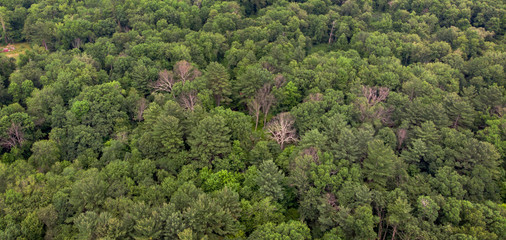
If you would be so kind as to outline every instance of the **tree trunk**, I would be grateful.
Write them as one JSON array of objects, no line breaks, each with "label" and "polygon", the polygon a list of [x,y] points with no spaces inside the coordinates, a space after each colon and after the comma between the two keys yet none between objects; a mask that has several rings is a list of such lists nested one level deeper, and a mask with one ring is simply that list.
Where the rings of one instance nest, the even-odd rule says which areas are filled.
[{"label": "tree trunk", "polygon": [[389,226],[387,223],[387,228],[386,226],[385,231],[382,239],[386,239],[386,237],[388,230]]},{"label": "tree trunk", "polygon": [[460,120],[460,116],[461,115],[457,116],[456,120],[454,121],[453,128],[457,129],[458,121]]},{"label": "tree trunk", "polygon": [[379,221],[378,228],[378,237],[376,238],[381,239],[382,231],[382,217],[381,212],[379,208],[376,208],[376,209],[378,212]]},{"label": "tree trunk", "polygon": [[4,17],[0,15],[0,24],[2,25],[3,33],[4,38],[6,46],[8,43],[6,29],[5,23],[3,18]]},{"label": "tree trunk", "polygon": [[221,103],[221,96],[220,95],[216,95],[215,98],[216,106],[219,107]]},{"label": "tree trunk", "polygon": [[332,43],[332,39],[335,25],[336,21],[335,19],[332,24],[332,26],[329,37],[328,44],[331,44]]},{"label": "tree trunk", "polygon": [[395,238],[396,231],[397,229],[396,230],[397,226],[394,226],[393,231],[392,237],[391,240],[394,240]]},{"label": "tree trunk", "polygon": [[42,40],[42,42],[44,46],[46,51],[48,50],[47,44],[45,40]]}]

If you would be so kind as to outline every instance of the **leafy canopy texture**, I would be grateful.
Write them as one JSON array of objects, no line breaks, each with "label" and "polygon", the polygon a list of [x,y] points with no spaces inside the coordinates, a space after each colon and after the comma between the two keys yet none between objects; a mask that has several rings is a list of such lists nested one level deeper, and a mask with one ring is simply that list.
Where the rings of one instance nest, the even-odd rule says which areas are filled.
[{"label": "leafy canopy texture", "polygon": [[506,235],[506,7],[505,0],[301,0],[297,1],[251,0],[0,0],[0,240],[104,239],[247,240],[442,239],[503,240]]}]

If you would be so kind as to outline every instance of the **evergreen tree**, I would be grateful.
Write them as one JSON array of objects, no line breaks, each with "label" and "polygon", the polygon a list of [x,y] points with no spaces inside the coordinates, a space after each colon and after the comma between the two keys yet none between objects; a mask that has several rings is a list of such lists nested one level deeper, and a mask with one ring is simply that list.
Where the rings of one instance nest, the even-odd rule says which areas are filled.
[{"label": "evergreen tree", "polygon": [[231,88],[230,81],[230,77],[226,69],[220,64],[216,62],[211,62],[206,69],[206,73],[205,75],[209,89],[213,92],[213,94],[216,106],[220,106],[222,102],[226,103],[230,102]]},{"label": "evergreen tree", "polygon": [[217,158],[224,158],[229,154],[231,149],[230,134],[230,129],[226,125],[225,119],[220,116],[208,116],[200,121],[196,127],[192,131],[189,137],[188,142],[191,148],[191,153],[195,158],[200,160],[200,163],[205,165],[210,164]]},{"label": "evergreen tree", "polygon": [[397,157],[394,153],[392,149],[388,147],[380,140],[374,140],[368,143],[367,153],[367,157],[363,163],[363,168],[364,174],[371,187],[376,189],[381,190],[385,189],[389,180],[394,176],[394,168],[398,161]]}]

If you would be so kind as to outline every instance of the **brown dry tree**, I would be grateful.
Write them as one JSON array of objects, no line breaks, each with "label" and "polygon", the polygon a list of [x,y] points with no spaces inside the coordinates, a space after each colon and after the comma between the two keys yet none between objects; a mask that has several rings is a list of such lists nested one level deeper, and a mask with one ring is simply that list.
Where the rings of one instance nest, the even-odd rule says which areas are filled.
[{"label": "brown dry tree", "polygon": [[355,105],[358,109],[360,113],[360,121],[364,121],[367,119],[378,119],[384,123],[390,123],[390,115],[393,109],[388,109],[378,103],[385,101],[389,94],[389,89],[385,87],[378,87],[362,86],[362,94],[365,99],[365,101],[358,99]]},{"label": "brown dry tree", "polygon": [[397,130],[397,136],[398,144],[397,149],[400,150],[403,143],[407,136],[407,130],[403,128],[401,128]]},{"label": "brown dry tree", "polygon": [[25,140],[24,135],[24,133],[20,124],[18,123],[12,123],[10,127],[7,129],[5,137],[1,139],[1,145],[5,148],[11,149],[13,147],[22,145]]},{"label": "brown dry tree", "polygon": [[197,69],[193,67],[190,63],[184,60],[178,62],[174,65],[174,69],[173,71],[177,78],[177,79],[183,83],[183,85],[188,81],[193,81],[193,80],[201,75],[201,72]]},{"label": "brown dry tree", "polygon": [[267,124],[266,129],[271,135],[271,138],[275,140],[279,144],[281,149],[284,149],[285,144],[298,141],[296,131],[294,127],[295,120],[288,111],[283,113],[281,113],[275,117]]},{"label": "brown dry tree", "polygon": [[369,106],[373,106],[380,102],[385,101],[389,94],[389,89],[385,87],[378,87],[362,86],[362,92],[363,96],[367,99]]},{"label": "brown dry tree", "polygon": [[255,116],[255,130],[257,130],[258,126],[259,118],[261,110],[261,106],[260,101],[257,97],[253,97],[255,98],[251,98],[247,103],[247,106],[250,113],[250,114]]},{"label": "brown dry tree", "polygon": [[198,96],[197,98],[198,92],[195,90],[189,90],[191,91],[184,92],[179,96],[179,100],[181,105],[186,109],[193,111],[194,111],[196,104],[197,106],[198,100]]},{"label": "brown dry tree", "polygon": [[145,98],[142,98],[137,101],[137,114],[134,118],[134,120],[141,121],[143,120],[143,114],[144,112],[147,107],[148,102],[147,101]]},{"label": "brown dry tree", "polygon": [[264,116],[264,127],[265,125],[267,120],[268,112],[269,114],[271,108],[274,104],[276,100],[275,96],[271,93],[272,87],[270,84],[265,84],[264,86],[257,91],[258,98],[259,98],[262,111],[262,112]]},{"label": "brown dry tree", "polygon": [[165,92],[172,93],[174,97],[174,95],[172,91],[176,83],[181,82],[183,86],[187,82],[193,81],[193,80],[201,75],[200,71],[192,66],[189,62],[183,60],[176,63],[172,72],[165,69],[159,72],[159,76],[158,80],[152,83],[151,86],[155,92]]},{"label": "brown dry tree", "polygon": [[159,72],[159,76],[158,80],[151,85],[155,92],[172,92],[174,85],[176,81],[172,72],[165,69]]}]

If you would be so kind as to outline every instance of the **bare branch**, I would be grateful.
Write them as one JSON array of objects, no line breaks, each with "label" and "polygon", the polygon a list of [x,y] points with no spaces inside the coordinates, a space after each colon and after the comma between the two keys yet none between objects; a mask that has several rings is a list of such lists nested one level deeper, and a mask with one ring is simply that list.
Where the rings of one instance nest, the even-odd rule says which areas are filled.
[{"label": "bare branch", "polygon": [[263,62],[262,65],[262,67],[272,73],[274,73],[276,70],[275,66],[274,66],[268,62]]},{"label": "bare branch", "polygon": [[334,34],[334,30],[336,21],[335,19],[332,23],[332,26],[329,36],[328,44],[331,44],[332,43],[332,39],[334,35],[333,32]]},{"label": "bare branch", "polygon": [[141,121],[143,120],[143,114],[145,110],[147,107],[147,102],[145,98],[141,98],[137,103],[137,114],[134,120]]},{"label": "bare branch", "polygon": [[328,203],[331,207],[337,211],[341,210],[339,206],[336,198],[335,195],[329,192],[326,193],[326,198]]},{"label": "bare branch", "polygon": [[284,149],[284,145],[287,143],[294,142],[298,141],[296,134],[296,130],[293,125],[295,121],[288,111],[283,113],[281,113],[275,117],[268,123],[266,128],[268,132],[272,135],[271,138],[275,140],[279,144],[281,149]]},{"label": "bare branch", "polygon": [[165,70],[163,70],[159,72],[159,77],[157,81],[151,84],[151,86],[154,90],[156,92],[172,92],[174,85],[176,81],[172,72]]},{"label": "bare branch", "polygon": [[362,101],[357,101],[356,105],[358,109],[361,114],[360,116],[360,120],[363,121],[367,119],[378,119],[382,121],[382,122],[386,124],[390,123],[390,115],[393,109],[387,109],[382,105],[378,105],[378,103],[385,101],[389,94],[389,89],[385,87],[378,87],[362,86],[362,94],[366,100],[366,104]]},{"label": "bare branch", "polygon": [[398,147],[396,148],[400,149],[403,143],[407,136],[407,130],[402,128],[401,128],[399,129],[398,129],[397,133]]},{"label": "bare branch", "polygon": [[385,87],[376,87],[362,86],[362,93],[363,95],[367,100],[370,106],[373,106],[380,102],[385,101],[389,94],[389,89]]},{"label": "bare branch", "polygon": [[279,75],[276,75],[275,80],[274,78],[276,88],[280,88],[284,85],[286,81],[285,77],[281,74],[277,74]]},{"label": "bare branch", "polygon": [[17,123],[12,123],[10,127],[7,130],[6,134],[7,136],[0,141],[1,145],[6,148],[10,149],[16,146],[20,146],[25,140],[21,125]]},{"label": "bare branch", "polygon": [[201,75],[201,72],[195,68],[188,62],[183,60],[176,63],[173,71],[163,70],[159,72],[159,77],[157,81],[151,84],[151,86],[155,92],[168,92],[172,93],[174,86],[177,82],[182,82],[183,86],[187,82],[193,80]]},{"label": "bare branch", "polygon": [[179,98],[180,98],[180,102],[183,107],[192,111],[193,111],[198,102],[198,96],[197,98],[198,92],[195,90],[190,90],[190,91],[182,93]]},{"label": "bare branch", "polygon": [[319,93],[311,93],[304,102],[311,101],[313,102],[318,101],[322,101],[323,99],[323,94]]},{"label": "bare branch", "polygon": [[187,81],[193,81],[193,80],[201,75],[201,72],[195,68],[188,62],[184,60],[180,61],[175,64],[173,72],[177,76],[178,80],[182,82],[184,86]]},{"label": "bare branch", "polygon": [[304,149],[301,154],[303,156],[311,156],[314,162],[319,165],[321,163],[319,159],[318,153],[318,149],[314,147],[311,147]]},{"label": "bare branch", "polygon": [[265,84],[262,88],[257,91],[255,99],[256,98],[258,98],[262,109],[262,113],[264,114],[264,125],[266,124],[267,116],[270,110],[270,109],[275,102],[276,100],[273,94],[271,93],[272,87],[270,84]]},{"label": "bare branch", "polygon": [[80,47],[82,44],[82,40],[79,38],[75,38],[72,42],[72,46],[75,48],[80,48]]},{"label": "bare branch", "polygon": [[260,101],[257,97],[250,99],[247,104],[248,109],[250,113],[250,114],[254,115],[256,119],[255,130],[257,130],[258,126],[259,117],[261,110],[261,106]]}]

